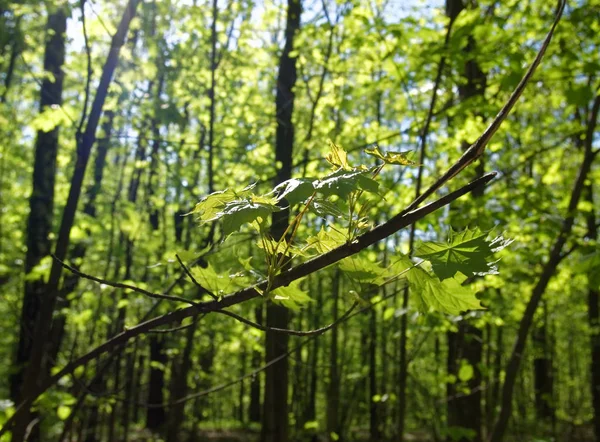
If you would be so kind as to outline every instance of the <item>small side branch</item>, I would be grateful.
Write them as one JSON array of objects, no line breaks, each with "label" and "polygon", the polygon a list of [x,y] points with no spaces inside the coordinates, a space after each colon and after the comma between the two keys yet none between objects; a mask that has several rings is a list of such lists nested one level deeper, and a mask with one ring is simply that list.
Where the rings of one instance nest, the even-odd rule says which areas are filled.
[{"label": "small side branch", "polygon": [[186,274],[194,284],[195,285],[199,288],[201,293],[203,294],[207,294],[213,298],[215,301],[219,298],[201,285],[195,278],[191,272],[187,267],[182,261],[178,255],[176,254],[176,258]]},{"label": "small side branch", "polygon": [[352,312],[356,308],[358,304],[356,301],[339,319],[328,325],[317,329],[306,331],[301,331],[264,326],[243,317],[235,313],[225,310],[217,310],[216,312],[233,318],[240,322],[262,331],[266,331],[280,333],[295,336],[301,336],[305,337],[310,336],[316,336],[324,333],[334,327],[341,322],[343,322]]},{"label": "small side branch", "polygon": [[56,255],[51,254],[52,258],[58,262],[62,267],[74,274],[82,278],[115,288],[130,290],[154,299],[166,300],[174,302],[180,302],[188,304],[194,307],[200,308],[200,303],[176,296],[154,293],[146,290],[139,287],[124,283],[109,281],[108,280],[87,274],[67,264],[61,260]]}]

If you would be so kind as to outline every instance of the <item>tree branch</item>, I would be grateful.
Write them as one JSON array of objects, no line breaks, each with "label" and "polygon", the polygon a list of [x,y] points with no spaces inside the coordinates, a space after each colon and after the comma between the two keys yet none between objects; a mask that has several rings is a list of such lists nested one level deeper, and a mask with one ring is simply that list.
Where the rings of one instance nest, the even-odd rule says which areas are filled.
[{"label": "tree branch", "polygon": [[411,210],[416,207],[451,179],[479,158],[483,153],[488,143],[504,121],[522,94],[527,84],[528,84],[540,63],[550,43],[555,30],[564,10],[566,0],[562,0],[554,21],[543,42],[541,47],[534,60],[517,86],[507,101],[490,124],[483,133],[445,173],[440,177],[426,190],[409,205],[405,210]]},{"label": "tree branch", "polygon": [[82,278],[115,288],[131,290],[154,299],[166,300],[174,302],[180,302],[188,304],[192,306],[198,306],[198,303],[181,297],[170,295],[154,293],[146,290],[139,287],[124,283],[110,281],[82,272],[60,260],[55,254],[51,254],[52,258],[58,262],[63,267],[72,273]]},{"label": "tree branch", "polygon": [[301,331],[264,326],[260,324],[256,323],[237,314],[226,310],[216,310],[215,312],[231,317],[240,322],[262,331],[267,331],[280,333],[295,336],[313,336],[322,334],[334,327],[338,324],[346,319],[358,305],[356,301],[345,314],[332,323],[326,326],[313,330],[305,331]]}]

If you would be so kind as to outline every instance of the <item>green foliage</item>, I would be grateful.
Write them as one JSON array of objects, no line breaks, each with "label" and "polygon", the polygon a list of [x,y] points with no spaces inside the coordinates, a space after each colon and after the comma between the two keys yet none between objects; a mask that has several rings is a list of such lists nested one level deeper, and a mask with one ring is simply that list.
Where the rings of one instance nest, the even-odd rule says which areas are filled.
[{"label": "green foliage", "polygon": [[380,159],[384,161],[387,164],[392,164],[408,166],[413,166],[418,164],[408,158],[408,155],[412,152],[394,152],[390,151],[383,154],[380,150],[378,146],[369,149],[365,149],[365,153]]},{"label": "green foliage", "polygon": [[415,265],[406,257],[402,257],[395,262],[391,267],[393,273],[405,275],[407,281],[412,291],[416,295],[417,307],[422,311],[427,312],[432,310],[453,315],[457,315],[468,310],[476,310],[482,308],[480,301],[476,298],[476,292],[473,286],[469,284],[463,285],[466,279],[465,275],[459,272],[452,277],[440,280],[438,276],[430,274],[429,272],[422,268],[423,264]]},{"label": "green foliage", "polygon": [[293,310],[297,311],[302,307],[307,305],[307,303],[312,302],[312,300],[306,291],[300,288],[301,281],[295,281],[287,286],[275,289],[270,292],[270,298],[275,302]]},{"label": "green foliage", "polygon": [[451,229],[446,243],[436,242],[426,242],[419,245],[414,252],[415,256],[428,260],[432,263],[433,270],[441,280],[452,277],[458,272],[468,275],[484,275],[492,272],[491,267],[495,263],[490,261],[494,253],[499,251],[511,243],[501,237],[488,240],[489,232],[483,232],[476,228],[472,230],[468,228],[460,232],[455,232]]}]

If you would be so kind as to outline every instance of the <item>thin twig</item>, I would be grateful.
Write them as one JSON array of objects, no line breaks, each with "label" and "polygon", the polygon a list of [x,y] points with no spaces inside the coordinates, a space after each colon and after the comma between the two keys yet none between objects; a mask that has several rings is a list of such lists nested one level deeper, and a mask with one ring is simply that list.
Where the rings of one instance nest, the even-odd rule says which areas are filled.
[{"label": "thin twig", "polygon": [[191,280],[200,290],[202,294],[207,294],[213,298],[215,301],[219,298],[207,289],[202,286],[195,278],[192,274],[191,272],[182,261],[178,255],[177,254],[175,255],[179,263],[183,269],[184,271]]},{"label": "thin twig", "polygon": [[92,76],[92,66],[91,51],[89,43],[89,37],[87,32],[87,28],[85,14],[85,0],[80,0],[80,4],[81,16],[84,40],[84,46],[86,55],[87,67],[87,75],[85,88],[83,108],[81,118],[76,133],[78,144],[81,140],[81,137],[83,133],[83,128],[86,119],[90,94],[90,88]]},{"label": "thin twig", "polygon": [[153,329],[146,331],[146,333],[161,334],[165,334],[177,332],[188,328],[196,324],[202,318],[207,315],[205,314],[201,315],[197,315],[191,323],[181,326],[173,328],[167,329]]},{"label": "thin twig", "polygon": [[63,267],[72,273],[82,278],[115,288],[126,289],[131,290],[151,298],[185,303],[197,308],[201,308],[199,303],[177,296],[154,293],[133,285],[111,281],[87,274],[67,264],[61,260],[56,255],[51,254],[52,258],[58,262]]},{"label": "thin twig", "polygon": [[356,301],[345,314],[329,325],[317,329],[306,331],[300,331],[288,329],[284,329],[265,326],[254,322],[235,313],[225,310],[217,310],[216,312],[233,318],[240,322],[262,331],[275,332],[295,336],[313,336],[322,334],[335,326],[351,314],[353,310],[357,307],[358,303]]}]

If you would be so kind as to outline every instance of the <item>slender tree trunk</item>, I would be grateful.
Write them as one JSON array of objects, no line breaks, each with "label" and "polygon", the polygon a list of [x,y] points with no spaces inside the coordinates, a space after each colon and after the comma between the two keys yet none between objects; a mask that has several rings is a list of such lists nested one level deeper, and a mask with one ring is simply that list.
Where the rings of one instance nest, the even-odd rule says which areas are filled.
[{"label": "slender tree trunk", "polygon": [[378,391],[377,386],[377,357],[376,353],[377,347],[377,323],[376,318],[377,310],[372,308],[369,315],[369,344],[368,348],[369,370],[369,402],[370,406],[369,413],[369,422],[370,442],[379,442],[381,437],[380,430],[379,401],[377,401],[375,397]]},{"label": "slender tree trunk", "polygon": [[562,250],[572,230],[579,201],[589,172],[595,157],[592,146],[600,104],[600,94],[594,100],[587,124],[586,133],[582,141],[584,150],[584,155],[570,198],[568,208],[559,233],[550,252],[548,260],[544,265],[538,281],[532,290],[532,294],[519,325],[517,336],[506,370],[505,379],[502,391],[501,407],[499,416],[490,439],[491,442],[501,442],[504,438],[511,414],[513,393],[528,335],[536,310],[549,283],[563,257]]},{"label": "slender tree trunk", "polygon": [[[261,421],[260,397],[261,389],[260,374],[252,377],[250,385],[250,402],[248,412],[249,421],[256,423]],[[262,358],[261,352],[253,348],[252,355],[252,367],[256,368],[260,366]],[[261,303],[254,309],[255,319],[258,324],[263,324],[263,304]]]},{"label": "slender tree trunk", "polygon": [[[64,260],[68,251],[70,239],[70,233],[73,226],[86,168],[95,139],[97,128],[113,74],[118,62],[120,49],[124,43],[130,23],[134,15],[139,0],[129,0],[116,33],[113,37],[109,54],[106,60],[84,133],[77,141],[77,155],[75,167],[57,238],[55,253],[60,260]],[[33,339],[30,345],[30,354],[29,363],[22,378],[21,398],[30,397],[35,392],[52,362],[47,361],[45,357],[59,285],[62,274],[62,266],[57,261],[53,261],[47,286],[39,304],[39,312],[33,332]],[[30,420],[30,413],[24,412],[15,422],[13,426],[13,440],[18,441],[22,440]]]},{"label": "slender tree trunk", "polygon": [[532,336],[537,352],[533,362],[534,368],[534,386],[536,415],[540,419],[547,420],[553,417],[554,411],[552,402],[553,392],[553,383],[552,364],[550,356],[548,335],[546,322],[548,318],[547,314],[544,314],[543,322],[535,329]]},{"label": "slender tree trunk", "polygon": [[[599,331],[600,323],[599,300],[600,296],[600,291],[597,282],[597,277],[591,273],[588,276],[588,318],[590,330],[591,358],[590,364],[591,380],[591,388],[592,402],[594,414],[594,421],[595,441],[600,442],[600,335]],[[586,218],[587,224],[587,238],[593,241],[599,241],[598,230],[596,221],[593,190],[592,185],[587,185],[586,198],[593,210],[588,213]]]},{"label": "slender tree trunk", "polygon": [[[18,17],[15,22],[13,32],[11,38],[12,41],[8,67],[7,67],[4,80],[4,88],[0,97],[0,103],[6,103],[9,90],[12,84],[12,79],[13,79],[16,66],[17,57],[21,54],[23,45],[22,38],[23,40],[21,29],[20,30],[21,17]],[[2,15],[0,10],[0,16]]]},{"label": "slender tree trunk", "polygon": [[459,441],[481,441],[481,400],[482,396],[481,387],[481,374],[477,364],[482,362],[482,331],[465,320],[458,323],[459,331],[455,333],[448,333],[448,374],[458,375],[461,363],[470,364],[473,369],[473,377],[466,381],[469,390],[469,394],[459,393],[454,382],[448,384],[448,427],[459,427],[468,431],[470,435],[461,437]]},{"label": "slender tree trunk", "polygon": [[[300,26],[300,17],[302,10],[301,0],[288,0],[285,36],[285,45],[279,61],[276,98],[276,118],[275,163],[279,165],[274,183],[276,185],[291,178],[292,170],[292,156],[294,141],[294,127],[292,119],[294,107],[294,94],[293,89],[297,79],[296,58],[289,56],[294,47],[294,38]],[[283,358],[265,370],[265,386],[261,442],[288,442],[289,434],[288,409],[288,359]],[[288,348],[288,336],[285,334],[266,332],[266,360],[270,361],[286,353]],[[267,327],[288,328],[289,320],[289,309],[270,302],[267,306],[266,323]],[[274,239],[278,240],[282,238],[287,227],[289,219],[289,207],[273,214],[271,232]]]},{"label": "slender tree trunk", "polygon": [[[315,339],[312,344],[312,348],[309,354],[310,367],[308,373],[308,380],[307,385],[309,386],[308,395],[305,406],[304,417],[304,423],[316,421],[317,384],[319,377],[318,363],[320,352],[320,339]],[[316,306],[321,306],[323,302],[323,296],[322,292],[323,288],[323,282],[322,278],[319,278],[317,284],[317,289]],[[318,307],[313,310],[312,314],[309,314],[309,317],[313,318],[313,328],[317,328],[320,323],[320,308]]]},{"label": "slender tree trunk", "polygon": [[[327,393],[327,426],[326,426],[328,441],[339,440],[335,438],[341,436],[341,429],[339,416],[340,400],[340,380],[338,362],[338,328],[334,327],[330,333],[329,366],[329,375]],[[339,314],[339,286],[340,274],[337,270],[332,277],[331,292],[333,305],[332,310],[332,322],[337,321]]]},{"label": "slender tree trunk", "polygon": [[[29,274],[50,252],[51,242],[49,237],[52,227],[54,204],[54,191],[59,134],[59,126],[47,132],[38,131],[36,138],[32,193],[29,202],[30,208],[26,236],[27,251],[25,262],[25,273]],[[15,403],[19,403],[23,396],[23,384],[25,377],[25,367],[30,362],[34,345],[34,330],[40,318],[41,303],[46,289],[42,277],[34,280],[26,281],[21,316],[18,346],[14,363],[14,374],[11,378],[11,397]],[[40,92],[40,112],[50,106],[62,106],[63,76],[62,68],[65,57],[65,38],[67,18],[67,10],[62,7],[49,13],[46,27],[47,31],[44,60],[44,70],[52,74],[53,80],[45,75]],[[13,441],[23,440],[30,417],[25,413],[22,420],[15,425],[13,432]],[[34,431],[30,436],[30,440],[37,440],[39,436],[39,425],[35,425]]]},{"label": "slender tree trunk", "polygon": [[[96,200],[101,191],[105,165],[107,156],[114,117],[114,111],[107,111],[102,128],[105,135],[98,143],[97,153],[94,164],[94,177],[93,182],[87,189],[83,213],[92,218],[96,218]],[[61,313],[56,316],[52,325],[50,344],[50,348],[48,352],[50,360],[56,360],[61,346],[65,331],[66,322],[66,318],[65,314]],[[80,278],[74,274],[67,274],[64,279],[63,286],[61,289],[61,300],[58,308],[64,310],[70,307],[69,295],[75,291]],[[71,259],[74,263],[74,267],[78,268],[78,262],[82,261],[87,252],[87,246],[85,241],[81,241],[74,246],[70,255]],[[102,297],[100,297],[97,311],[101,311],[101,305]],[[89,242],[90,233],[89,230],[87,233]]]},{"label": "slender tree trunk", "polygon": [[[470,435],[462,437],[457,440],[464,441],[480,442],[482,438],[481,430],[482,426],[482,412],[481,405],[482,397],[481,384],[482,378],[480,370],[483,353],[483,333],[469,319],[465,318],[458,323],[458,333],[448,332],[448,374],[457,377],[461,364],[465,363],[473,368],[473,376],[466,383],[469,390],[469,394],[458,394],[454,384],[448,384],[448,426],[465,429]],[[474,97],[484,95],[486,87],[486,76],[475,59],[469,57],[462,67],[462,76],[466,81],[459,86],[459,95],[461,102]],[[465,7],[463,0],[446,0],[446,14],[453,22]],[[472,53],[476,43],[473,36],[469,36],[464,52],[468,54]],[[484,163],[482,158],[477,165],[475,170],[476,178],[484,175]],[[474,198],[482,198],[483,190],[473,193]],[[463,144],[467,148],[469,144],[466,140]]]},{"label": "slender tree trunk", "polygon": [[170,402],[175,404],[171,406],[169,410],[167,431],[166,438],[166,442],[175,442],[182,440],[181,431],[184,420],[185,402],[179,403],[174,403],[188,395],[188,375],[192,367],[192,353],[194,346],[194,337],[198,324],[198,320],[188,328],[186,336],[186,342],[181,359],[180,364],[173,363],[173,367],[171,377],[170,398]]},{"label": "slender tree trunk", "polygon": [[217,32],[216,28],[218,17],[218,0],[212,0],[212,7],[211,40],[211,53],[210,57],[211,65],[211,80],[209,92],[209,97],[210,101],[209,112],[208,145],[208,192],[209,194],[214,192],[214,126],[215,116],[216,98],[215,94],[216,90],[216,71],[218,66],[217,59]]},{"label": "slender tree trunk", "polygon": [[166,421],[166,417],[165,408],[161,405],[164,401],[164,388],[165,384],[164,377],[164,370],[168,361],[164,349],[164,335],[160,334],[152,334],[149,339],[150,345],[150,376],[149,380],[148,407],[146,415],[146,428],[158,433],[162,428]]}]

